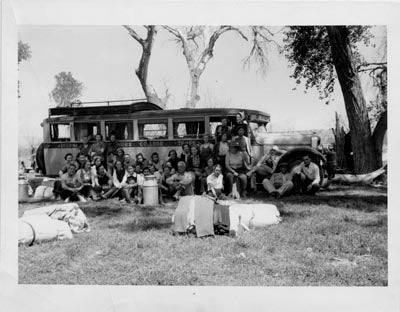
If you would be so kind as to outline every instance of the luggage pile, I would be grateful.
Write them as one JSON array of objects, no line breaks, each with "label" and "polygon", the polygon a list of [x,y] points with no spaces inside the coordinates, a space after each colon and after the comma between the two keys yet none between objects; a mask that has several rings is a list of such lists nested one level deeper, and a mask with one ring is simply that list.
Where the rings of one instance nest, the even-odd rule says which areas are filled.
[{"label": "luggage pile", "polygon": [[219,235],[224,235],[237,236],[240,231],[247,231],[251,229],[264,227],[281,222],[281,218],[278,210],[276,206],[271,204],[244,204],[233,201],[216,201],[206,196],[183,196],[180,200],[172,218],[173,226],[173,232],[177,234],[187,234],[191,233],[196,235],[196,237],[201,237]]}]

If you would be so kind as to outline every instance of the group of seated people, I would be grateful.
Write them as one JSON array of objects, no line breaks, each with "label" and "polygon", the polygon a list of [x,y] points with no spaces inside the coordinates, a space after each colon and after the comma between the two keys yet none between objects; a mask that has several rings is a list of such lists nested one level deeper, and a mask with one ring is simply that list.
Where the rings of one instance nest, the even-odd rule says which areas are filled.
[{"label": "group of seated people", "polygon": [[235,187],[240,197],[245,198],[249,192],[257,192],[257,182],[261,181],[267,195],[271,195],[277,198],[288,194],[294,189],[295,193],[315,194],[318,190],[320,179],[318,166],[310,161],[309,157],[305,156],[302,163],[295,168],[294,174],[288,172],[288,164],[282,163],[277,166],[280,155],[284,153],[275,146],[253,166],[251,165],[253,157],[248,132],[248,125],[244,121],[244,114],[238,114],[236,123],[232,128],[228,126],[228,118],[222,118],[221,123],[217,128],[214,135],[216,140],[215,144],[210,141],[209,135],[203,135],[203,144],[195,145],[183,144],[180,155],[173,149],[169,151],[167,159],[162,160],[157,152],[153,152],[148,160],[142,153],[136,154],[134,158],[123,150],[117,141],[114,133],[111,134],[107,143],[103,142],[101,135],[97,134],[95,143],[89,145],[88,138],[84,137],[75,161],[71,153],[65,154],[65,163],[59,172],[60,180],[54,185],[54,195],[66,201],[76,201],[97,200],[118,197],[121,201],[138,203],[142,203],[143,195],[143,186],[146,176],[153,176],[157,179],[160,204],[167,196],[176,201],[183,195],[204,194],[217,198],[226,198],[232,196],[232,192]]}]

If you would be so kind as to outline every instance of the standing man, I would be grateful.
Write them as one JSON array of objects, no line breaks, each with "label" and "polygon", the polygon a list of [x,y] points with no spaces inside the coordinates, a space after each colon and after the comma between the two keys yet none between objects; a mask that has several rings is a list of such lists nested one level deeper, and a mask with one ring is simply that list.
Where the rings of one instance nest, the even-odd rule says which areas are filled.
[{"label": "standing man", "polygon": [[337,155],[332,145],[329,145],[327,151],[326,150],[327,168],[328,180],[330,180],[334,178],[336,170],[337,162]]},{"label": "standing man", "polygon": [[297,170],[298,172],[294,175],[293,180],[298,192],[300,188],[300,191],[304,194],[315,195],[318,190],[319,192],[320,186],[320,172],[319,168],[315,163],[311,162],[310,156],[305,155],[307,156],[303,156],[303,162],[299,165]]},{"label": "standing man", "polygon": [[278,168],[278,172],[273,173],[270,179],[263,179],[263,185],[268,194],[276,197],[277,199],[285,195],[288,195],[293,188],[292,175],[288,170],[288,163],[281,163]]}]

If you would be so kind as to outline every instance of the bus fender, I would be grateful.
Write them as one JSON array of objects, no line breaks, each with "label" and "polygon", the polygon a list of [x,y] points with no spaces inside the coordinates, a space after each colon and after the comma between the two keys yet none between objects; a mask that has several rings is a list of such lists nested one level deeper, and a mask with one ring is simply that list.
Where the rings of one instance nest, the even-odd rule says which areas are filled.
[{"label": "bus fender", "polygon": [[38,168],[42,173],[44,176],[46,173],[45,161],[44,156],[44,145],[45,144],[41,143],[38,148],[36,152],[36,163]]}]

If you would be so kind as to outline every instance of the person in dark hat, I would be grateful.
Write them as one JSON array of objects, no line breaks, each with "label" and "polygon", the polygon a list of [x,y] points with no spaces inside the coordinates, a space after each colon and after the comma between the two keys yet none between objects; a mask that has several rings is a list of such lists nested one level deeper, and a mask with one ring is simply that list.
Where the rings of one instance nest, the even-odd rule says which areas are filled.
[{"label": "person in dark hat", "polygon": [[283,162],[278,165],[278,172],[273,173],[270,179],[263,179],[263,185],[268,194],[269,195],[273,195],[276,199],[281,197],[289,194],[293,187],[292,176],[290,172],[288,172],[288,164]]}]

